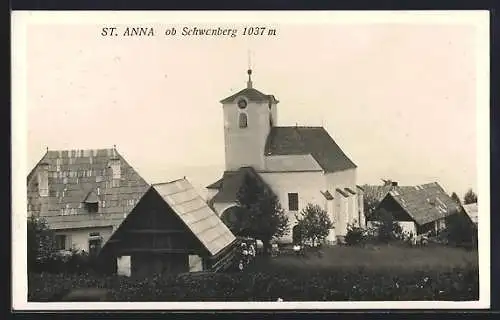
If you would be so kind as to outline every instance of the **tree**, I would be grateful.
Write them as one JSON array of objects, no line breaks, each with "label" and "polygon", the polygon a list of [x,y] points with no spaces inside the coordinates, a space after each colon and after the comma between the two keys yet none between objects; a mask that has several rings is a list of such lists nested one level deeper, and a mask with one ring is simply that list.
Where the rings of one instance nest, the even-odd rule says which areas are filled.
[{"label": "tree", "polygon": [[241,231],[241,235],[245,236],[249,236],[262,241],[264,245],[264,252],[269,253],[271,247],[270,243],[273,238],[278,238],[287,234],[289,230],[288,219],[276,195],[274,195],[270,189],[254,177],[246,173],[242,185],[238,191],[237,196],[238,204],[244,209],[247,214],[242,223],[244,226]]},{"label": "tree", "polygon": [[446,228],[444,233],[448,242],[453,245],[462,246],[474,245],[477,241],[477,230],[464,211],[460,210],[457,214],[452,215],[447,218],[446,224]]},{"label": "tree", "polygon": [[311,241],[314,246],[318,244],[325,239],[328,235],[331,228],[333,228],[333,224],[329,217],[327,212],[318,205],[308,204],[301,212],[300,214],[296,216],[298,229],[301,233],[302,239]]},{"label": "tree", "polygon": [[55,241],[53,232],[49,229],[48,225],[44,219],[34,216],[30,216],[27,221],[27,256],[28,268],[31,269],[35,267],[39,262],[43,263],[52,260],[55,256],[56,252],[55,247]]},{"label": "tree", "polygon": [[364,211],[365,217],[369,217],[373,214],[380,203],[379,199],[378,199],[374,196],[370,194],[365,194],[363,197],[364,207]]},{"label": "tree", "polygon": [[477,196],[473,191],[472,189],[469,189],[464,196],[464,204],[468,204],[477,203]]},{"label": "tree", "polygon": [[451,195],[451,197],[456,203],[460,205],[461,203],[461,201],[458,195],[454,192]]},{"label": "tree", "polygon": [[377,214],[377,235],[379,240],[383,242],[388,242],[397,239],[400,234],[402,233],[402,229],[398,222],[394,220],[394,218],[392,214],[386,210],[382,208],[382,209],[378,210],[376,214]]}]

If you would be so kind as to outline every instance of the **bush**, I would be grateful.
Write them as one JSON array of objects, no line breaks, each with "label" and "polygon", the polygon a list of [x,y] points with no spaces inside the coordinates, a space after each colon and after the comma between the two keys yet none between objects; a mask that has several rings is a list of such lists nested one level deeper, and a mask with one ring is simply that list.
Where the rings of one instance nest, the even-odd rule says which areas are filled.
[{"label": "bush", "polygon": [[301,212],[300,214],[296,216],[297,221],[296,230],[300,230],[300,238],[306,242],[310,242],[314,246],[319,245],[328,235],[333,226],[327,212],[318,205],[308,204]]},{"label": "bush", "polygon": [[110,301],[275,301],[279,296],[286,301],[346,301],[350,300],[365,301],[383,301],[434,300],[461,301],[478,299],[478,268],[473,266],[438,270],[380,270],[354,269],[346,267],[339,267],[310,271],[306,271],[302,269],[270,268],[265,273],[257,271],[234,273],[208,273],[163,277],[152,277],[145,279],[138,279],[115,276],[107,277],[98,277],[90,275],[30,274],[28,285],[28,301],[50,301],[61,300],[70,289],[83,288],[108,288]]},{"label": "bush", "polygon": [[394,218],[391,213],[384,209],[380,209],[377,213],[378,220],[376,223],[376,231],[377,237],[380,242],[385,242],[385,243],[401,239],[402,237],[402,229],[398,222],[394,220]]},{"label": "bush", "polygon": [[362,228],[353,224],[348,224],[347,228],[347,232],[345,238],[345,240],[346,244],[351,245],[356,245],[362,243],[365,238],[366,231]]}]

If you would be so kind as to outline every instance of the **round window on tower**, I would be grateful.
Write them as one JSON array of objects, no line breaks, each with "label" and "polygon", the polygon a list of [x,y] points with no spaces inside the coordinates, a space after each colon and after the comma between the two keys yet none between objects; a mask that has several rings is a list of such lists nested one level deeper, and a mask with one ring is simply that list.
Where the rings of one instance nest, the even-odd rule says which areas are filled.
[{"label": "round window on tower", "polygon": [[241,109],[245,109],[247,105],[247,104],[246,100],[242,99],[241,98],[238,102],[238,107]]}]

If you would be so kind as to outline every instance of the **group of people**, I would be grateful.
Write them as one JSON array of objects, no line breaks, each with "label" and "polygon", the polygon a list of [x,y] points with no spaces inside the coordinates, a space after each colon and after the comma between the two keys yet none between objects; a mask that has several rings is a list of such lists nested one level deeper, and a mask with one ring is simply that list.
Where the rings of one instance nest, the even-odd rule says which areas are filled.
[{"label": "group of people", "polygon": [[241,242],[239,255],[240,254],[238,267],[240,271],[242,270],[255,258],[256,254],[256,248],[254,243],[252,242],[248,243],[244,241]]}]

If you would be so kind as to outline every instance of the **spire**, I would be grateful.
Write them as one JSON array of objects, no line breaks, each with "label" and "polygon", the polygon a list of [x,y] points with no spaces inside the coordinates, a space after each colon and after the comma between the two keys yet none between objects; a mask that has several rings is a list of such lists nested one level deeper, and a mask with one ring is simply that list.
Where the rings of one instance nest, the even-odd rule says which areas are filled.
[{"label": "spire", "polygon": [[248,54],[248,68],[247,73],[248,75],[247,88],[252,88],[252,82],[251,77],[252,73],[251,62],[251,53],[249,49]]},{"label": "spire", "polygon": [[252,82],[251,78],[252,70],[250,69],[248,69],[247,72],[248,75],[247,88],[252,88]]}]

